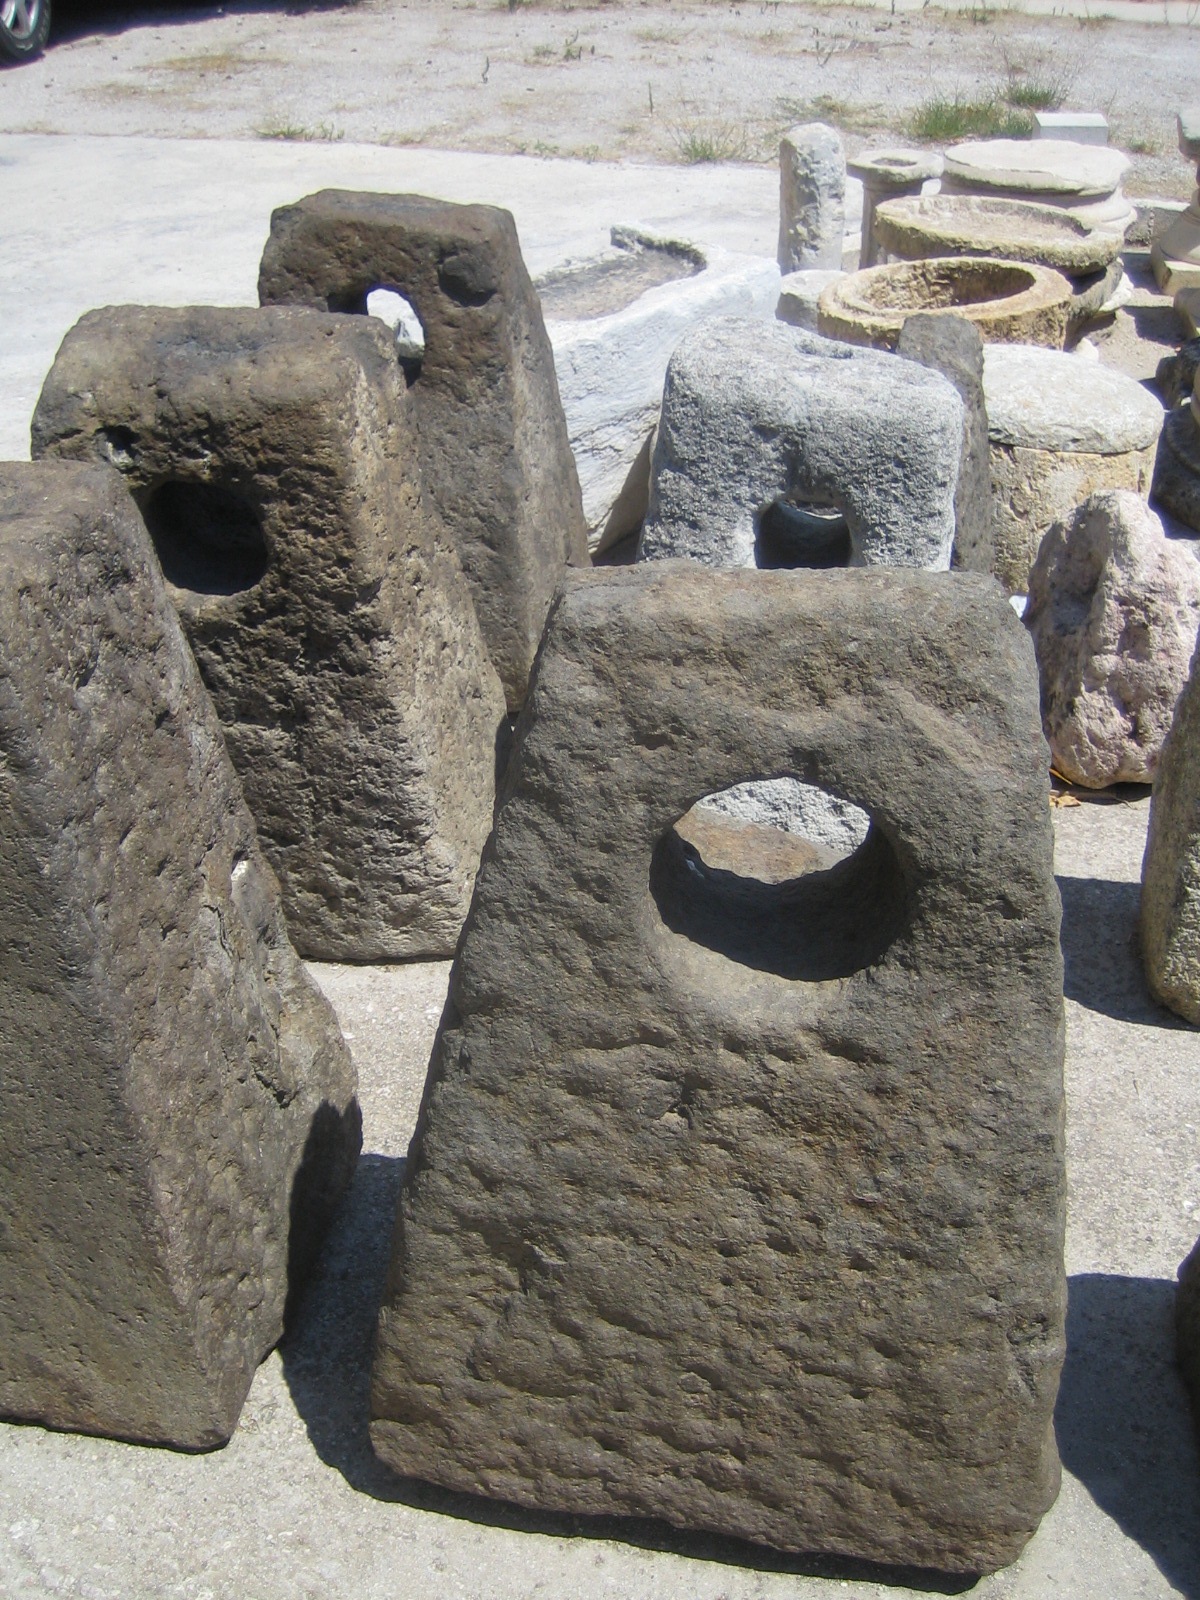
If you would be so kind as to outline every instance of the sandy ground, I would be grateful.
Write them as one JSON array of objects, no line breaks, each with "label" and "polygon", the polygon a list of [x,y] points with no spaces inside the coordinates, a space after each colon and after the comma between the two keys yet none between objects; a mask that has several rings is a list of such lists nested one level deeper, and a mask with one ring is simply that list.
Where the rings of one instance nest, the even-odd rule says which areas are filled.
[{"label": "sandy ground", "polygon": [[635,0],[631,4],[579,3],[574,0],[374,0],[287,8],[273,0],[187,8],[62,0],[56,43],[42,61],[0,76],[0,130],[203,137],[344,140],[606,160],[772,160],[781,130],[817,116],[841,126],[851,149],[901,137],[912,109],[933,95],[974,99],[1017,83],[1055,91],[1071,107],[1106,111],[1114,142],[1136,153],[1130,190],[1183,197],[1189,192],[1189,171],[1175,150],[1174,110],[1194,99],[1200,11],[1185,8],[1182,24],[1163,25],[1166,8],[1144,6],[1145,23],[1109,20],[1102,0],[1077,0],[1078,17],[1036,17],[976,4],[959,11],[814,6],[777,0]]}]

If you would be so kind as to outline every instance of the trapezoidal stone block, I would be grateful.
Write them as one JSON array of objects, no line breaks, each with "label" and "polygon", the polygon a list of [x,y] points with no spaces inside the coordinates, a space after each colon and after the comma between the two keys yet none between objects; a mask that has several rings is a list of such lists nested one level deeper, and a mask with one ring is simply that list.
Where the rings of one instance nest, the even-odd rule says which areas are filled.
[{"label": "trapezoidal stone block", "polygon": [[266,853],[280,879],[291,938],[302,955],[323,960],[380,961],[452,954],[492,815],[496,730],[506,710],[456,558],[440,546],[414,472],[411,415],[389,334],[378,320],[287,309],[124,308],[91,312],[68,334],[44,387],[33,422],[33,455],[109,461],[119,467],[145,517],[173,598],[215,704]]},{"label": "trapezoidal stone block", "polygon": [[668,367],[653,458],[649,509],[639,543],[638,560],[683,556],[717,567],[809,567],[895,565],[948,568],[955,529],[955,490],[963,442],[963,405],[951,383],[939,373],[889,354],[843,345],[783,323],[723,317],[692,330],[677,346]]},{"label": "trapezoidal stone block", "polygon": [[588,565],[587,532],[580,489],[540,303],[525,268],[512,215],[497,207],[455,204],[419,196],[325,190],[274,212],[258,278],[261,304],[293,303],[340,312],[365,312],[371,291],[389,288],[412,303],[426,342],[410,395],[422,476],[455,544],[510,710],[521,706],[546,616],[564,564]]},{"label": "trapezoidal stone block", "polygon": [[215,717],[157,570],[146,532],[117,474],[99,467],[48,463],[0,466],[0,1247],[0,1416],[190,1449],[215,1447],[231,1435],[257,1364],[282,1334],[285,1300],[353,1173],[360,1140],[355,1075],[331,1009],[305,974],[286,937],[275,878],[262,855]]},{"label": "trapezoidal stone block", "polygon": [[[779,1546],[957,1571],[988,1570],[1015,1558],[1055,1495],[1059,1474],[1051,1421],[1063,1345],[1062,972],[1036,671],[1027,635],[989,578],[912,572],[730,573],[676,561],[571,578],[553,614],[443,1016],[399,1209],[393,1269],[378,1328],[370,1430],[377,1453],[398,1472],[540,1508],[654,1517]],[[696,829],[697,801],[760,777],[795,779],[868,814],[863,843],[817,871],[720,870],[702,853],[720,815]]]}]

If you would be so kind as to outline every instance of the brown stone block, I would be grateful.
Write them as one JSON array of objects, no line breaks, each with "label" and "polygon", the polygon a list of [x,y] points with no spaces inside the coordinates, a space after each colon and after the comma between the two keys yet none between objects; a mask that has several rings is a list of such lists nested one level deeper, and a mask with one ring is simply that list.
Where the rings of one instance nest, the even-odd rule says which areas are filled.
[{"label": "brown stone block", "polygon": [[[732,572],[667,561],[570,578],[553,613],[450,989],[401,1200],[392,1276],[379,1323],[372,1406],[374,1447],[395,1470],[458,1489],[571,1513],[647,1516],[789,1548],[971,1573],[1014,1560],[1054,1497],[1060,1476],[1051,1419],[1063,1349],[1062,967],[1036,671],[1029,638],[989,578],[912,571]],[[867,814],[832,866],[775,851],[755,873],[752,838],[733,818],[696,823],[695,803],[758,779],[794,779]]]},{"label": "brown stone block", "polygon": [[171,593],[211,694],[265,850],[280,880],[291,939],[302,954],[318,959],[377,961],[452,954],[492,814],[496,732],[505,710],[457,560],[439,545],[415,476],[411,410],[386,330],[379,321],[292,309],[124,308],[91,312],[68,334],[42,392],[33,423],[33,455],[108,461],[118,467],[145,516]]},{"label": "brown stone block", "polygon": [[422,475],[463,564],[488,647],[512,710],[522,705],[546,615],[564,564],[588,565],[586,523],[541,306],[524,265],[511,213],[488,205],[459,205],[418,196],[327,190],[275,211],[258,278],[261,304],[293,303],[340,312],[366,312],[368,294],[384,287],[409,300],[424,327],[425,349],[411,392]]},{"label": "brown stone block", "polygon": [[355,1074],[332,1012],[305,974],[285,935],[276,882],[262,855],[215,717],[156,569],[146,532],[116,473],[98,467],[42,463],[0,467],[0,1225],[0,1415],[196,1450],[225,1442],[233,1429],[257,1364],[281,1335],[285,1300],[353,1173],[360,1140]]}]

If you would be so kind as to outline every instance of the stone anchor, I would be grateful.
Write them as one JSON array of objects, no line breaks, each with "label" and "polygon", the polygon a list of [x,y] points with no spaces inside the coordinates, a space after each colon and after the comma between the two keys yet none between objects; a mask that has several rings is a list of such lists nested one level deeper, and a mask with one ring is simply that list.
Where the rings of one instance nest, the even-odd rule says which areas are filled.
[{"label": "stone anchor", "polygon": [[[1063,1348],[1062,976],[1046,775],[1032,646],[990,578],[910,571],[737,573],[662,562],[569,578],[554,610],[439,1030],[400,1204],[393,1268],[378,1328],[370,1428],[376,1452],[401,1474],[566,1514],[642,1515],[783,1547],[962,1572],[987,1571],[1015,1559],[1058,1489],[1052,1414]],[[701,798],[754,779],[790,776],[866,813],[866,840],[836,863],[775,881],[708,862],[687,819]]]}]

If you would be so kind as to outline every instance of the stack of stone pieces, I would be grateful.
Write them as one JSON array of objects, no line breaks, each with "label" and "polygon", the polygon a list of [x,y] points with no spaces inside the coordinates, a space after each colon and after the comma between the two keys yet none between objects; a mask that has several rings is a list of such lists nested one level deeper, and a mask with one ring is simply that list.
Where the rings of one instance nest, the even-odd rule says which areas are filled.
[{"label": "stack of stone pieces", "polygon": [[1122,236],[1137,214],[1122,188],[1122,180],[1131,165],[1129,157],[1113,148],[1053,139],[1024,140],[996,139],[959,143],[945,152],[941,189],[944,194],[971,194],[1013,198],[1068,210],[1083,224]]},{"label": "stack of stone pieces", "polygon": [[[0,1415],[192,1449],[222,1444],[233,1429],[256,1364],[281,1335],[284,1312],[353,1173],[361,1136],[353,1067],[334,1020],[295,955],[371,961],[450,954],[458,939],[490,821],[508,713],[521,707],[549,604],[568,560],[587,561],[579,493],[541,315],[507,212],[401,197],[328,194],[277,213],[263,268],[263,298],[303,302],[244,310],[116,308],[86,316],[65,339],[33,418],[33,464],[1,468],[0,885],[9,933],[0,959],[0,1184],[5,1222],[0,1290]],[[377,287],[410,297],[426,337],[420,356],[362,311]]]}]

